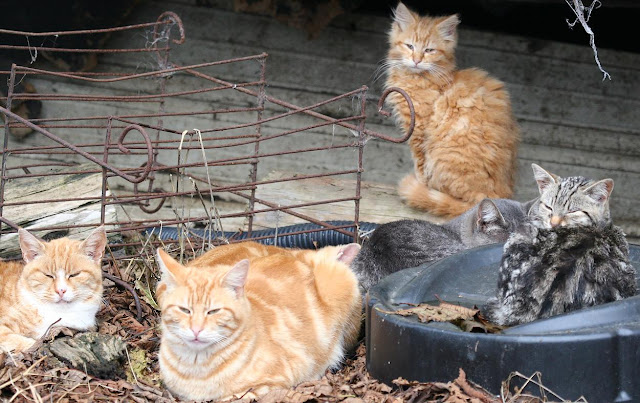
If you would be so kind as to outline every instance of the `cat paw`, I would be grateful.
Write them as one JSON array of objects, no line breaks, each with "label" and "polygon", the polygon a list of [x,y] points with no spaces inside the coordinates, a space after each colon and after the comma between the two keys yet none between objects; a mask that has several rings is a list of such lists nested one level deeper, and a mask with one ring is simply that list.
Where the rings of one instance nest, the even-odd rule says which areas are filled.
[{"label": "cat paw", "polygon": [[0,344],[0,351],[5,352],[9,352],[16,353],[24,351],[31,347],[36,341],[34,339],[20,335],[14,334],[5,337],[3,341]]}]

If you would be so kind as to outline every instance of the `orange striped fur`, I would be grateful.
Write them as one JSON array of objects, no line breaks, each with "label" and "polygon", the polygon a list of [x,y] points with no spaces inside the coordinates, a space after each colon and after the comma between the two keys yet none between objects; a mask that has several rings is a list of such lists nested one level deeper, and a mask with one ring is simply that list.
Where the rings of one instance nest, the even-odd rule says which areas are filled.
[{"label": "orange striped fur", "polygon": [[103,288],[100,263],[107,240],[104,228],[100,226],[84,242],[63,238],[46,242],[41,241],[23,229],[19,229],[19,239],[25,265],[15,262],[0,262],[0,352],[19,352],[27,349],[53,325],[85,330],[95,325],[95,316],[101,304]]},{"label": "orange striped fur", "polygon": [[[410,205],[441,216],[454,217],[461,214],[485,198],[508,198],[512,195],[517,168],[516,163],[519,132],[512,110],[508,92],[502,82],[475,68],[455,70],[458,16],[440,17],[419,16],[401,3],[397,6],[389,37],[390,48],[387,59],[387,87],[395,86],[404,89],[413,101],[416,116],[414,133],[409,141],[414,161],[414,173],[404,178],[399,185],[399,195]],[[393,93],[389,98],[399,123],[405,131],[409,129],[410,115],[408,106],[399,94]]]},{"label": "orange striped fur", "polygon": [[203,400],[227,399],[233,396],[258,397],[273,388],[288,388],[301,382],[321,377],[328,368],[335,367],[341,362],[345,350],[357,341],[361,317],[361,298],[355,277],[348,266],[359,249],[357,244],[324,248],[318,251],[291,250],[247,242],[216,247],[185,266],[179,264],[162,250],[158,249],[158,261],[163,275],[156,294],[162,310],[162,337],[159,359],[162,378],[169,390],[184,399]]}]

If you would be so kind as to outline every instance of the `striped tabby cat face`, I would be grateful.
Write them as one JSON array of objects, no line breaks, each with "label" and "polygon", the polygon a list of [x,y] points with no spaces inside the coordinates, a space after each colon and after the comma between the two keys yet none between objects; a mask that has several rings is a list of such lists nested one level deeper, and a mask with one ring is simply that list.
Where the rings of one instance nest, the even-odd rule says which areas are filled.
[{"label": "striped tabby cat face", "polygon": [[609,209],[609,200],[614,184],[613,179],[605,179],[598,181],[590,180],[579,176],[563,178],[548,172],[536,164],[532,164],[534,175],[540,191],[540,201],[537,208],[537,213],[533,217],[538,225],[543,228],[593,226],[609,223],[611,221]]},{"label": "striped tabby cat face", "polygon": [[84,241],[73,240],[66,238],[56,239],[49,242],[42,242],[24,229],[20,229],[19,237],[23,258],[26,264],[23,270],[22,277],[24,289],[36,305],[43,303],[56,304],[62,305],[76,302],[99,301],[102,294],[102,273],[100,265],[107,239],[104,228],[100,227],[96,230]]},{"label": "striped tabby cat face", "polygon": [[231,339],[236,330],[241,327],[249,309],[244,293],[244,286],[250,262],[245,259],[232,266],[219,265],[213,273],[188,267],[184,267],[159,248],[158,260],[163,276],[163,281],[168,287],[159,300],[161,305],[163,330],[168,340],[193,351],[197,351],[226,345]]},{"label": "striped tabby cat face", "polygon": [[455,64],[454,53],[457,42],[457,26],[460,21],[457,15],[446,17],[437,17],[421,16],[408,9],[403,3],[399,3],[394,12],[394,21],[389,36],[390,47],[386,64],[390,68],[401,68],[415,73],[428,72],[437,75],[449,72]]}]

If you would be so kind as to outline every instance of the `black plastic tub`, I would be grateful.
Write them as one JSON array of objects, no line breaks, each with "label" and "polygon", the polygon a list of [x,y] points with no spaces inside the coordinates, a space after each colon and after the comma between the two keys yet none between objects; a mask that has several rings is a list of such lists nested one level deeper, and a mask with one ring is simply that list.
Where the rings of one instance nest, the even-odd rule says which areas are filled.
[{"label": "black plastic tub", "polygon": [[[429,265],[403,270],[384,279],[368,293],[366,307],[367,367],[372,376],[387,383],[398,377],[421,381],[449,381],[456,378],[460,367],[466,372],[468,378],[486,388],[492,393],[500,394],[501,382],[516,370],[526,376],[541,371],[543,384],[565,399],[576,399],[583,395],[589,402],[640,402],[640,295],[635,297],[509,328],[500,334],[466,333],[449,323],[421,323],[413,317],[406,317],[380,312],[398,308],[393,304],[432,302],[438,296],[443,300],[467,306],[482,306],[495,292],[503,245],[491,245],[466,251]],[[640,246],[631,244],[630,257],[636,269],[640,272]]]}]

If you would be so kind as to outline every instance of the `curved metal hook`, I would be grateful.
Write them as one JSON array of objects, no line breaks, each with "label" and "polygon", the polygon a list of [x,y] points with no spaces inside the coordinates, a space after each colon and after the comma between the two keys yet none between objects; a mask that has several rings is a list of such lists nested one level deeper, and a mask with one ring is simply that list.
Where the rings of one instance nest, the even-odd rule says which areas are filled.
[{"label": "curved metal hook", "polygon": [[372,131],[368,130],[363,131],[365,134],[370,136],[379,138],[388,141],[396,143],[401,143],[407,141],[411,136],[415,127],[415,110],[412,102],[407,92],[400,88],[396,87],[389,87],[382,94],[378,103],[378,113],[379,113],[386,117],[390,117],[391,113],[383,109],[386,99],[390,93],[395,92],[403,96],[409,108],[410,116],[410,122],[408,130],[404,137],[400,138],[396,138]]},{"label": "curved metal hook", "polygon": [[[143,203],[142,201],[138,202],[138,207],[144,212],[148,214],[153,214],[159,211],[165,202],[167,198],[165,195],[164,197],[160,198],[160,200],[156,207],[152,208],[147,208]],[[134,194],[137,195],[139,194],[138,187],[137,189],[137,184],[134,184]],[[162,193],[163,191],[164,190],[158,188],[154,188],[152,192]],[[149,203],[147,200],[147,205],[149,205]]]},{"label": "curved metal hook", "polygon": [[153,35],[154,45],[159,37],[158,32],[158,26],[166,20],[170,20],[174,22],[178,26],[180,37],[179,39],[171,39],[172,42],[176,44],[180,44],[184,43],[186,38],[184,28],[182,21],[178,15],[171,11],[167,11],[158,16],[157,23],[154,27]]},{"label": "curved metal hook", "polygon": [[143,136],[147,149],[147,162],[143,165],[145,169],[140,176],[125,175],[128,177],[123,177],[130,182],[135,184],[140,183],[146,179],[151,171],[153,163],[153,153],[154,149],[150,139],[144,128],[136,124],[131,124],[124,129],[117,141],[118,149],[125,154],[130,154],[131,152],[123,143],[124,139],[131,130],[136,130]]}]

